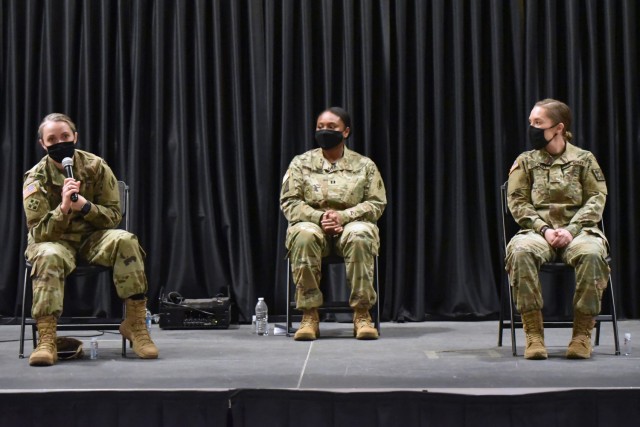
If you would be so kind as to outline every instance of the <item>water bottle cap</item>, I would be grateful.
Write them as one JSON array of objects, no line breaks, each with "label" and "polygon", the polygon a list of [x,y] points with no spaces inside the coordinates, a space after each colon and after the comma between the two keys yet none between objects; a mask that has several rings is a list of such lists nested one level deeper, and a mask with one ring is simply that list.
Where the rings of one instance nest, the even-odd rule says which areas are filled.
[{"label": "water bottle cap", "polygon": [[629,333],[625,333],[624,335],[625,339],[631,339],[631,334]]},{"label": "water bottle cap", "polygon": [[258,301],[264,301],[264,299],[265,298],[262,297],[258,298]]}]

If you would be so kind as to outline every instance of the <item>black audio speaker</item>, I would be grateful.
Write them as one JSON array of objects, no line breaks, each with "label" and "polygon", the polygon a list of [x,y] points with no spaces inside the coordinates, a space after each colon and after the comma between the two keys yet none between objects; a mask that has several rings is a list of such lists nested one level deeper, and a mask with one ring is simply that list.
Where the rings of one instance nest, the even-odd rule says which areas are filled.
[{"label": "black audio speaker", "polygon": [[231,319],[231,305],[229,297],[217,297],[206,299],[183,299],[178,302],[175,302],[164,299],[160,300],[160,320],[159,325],[161,329],[228,329]]}]

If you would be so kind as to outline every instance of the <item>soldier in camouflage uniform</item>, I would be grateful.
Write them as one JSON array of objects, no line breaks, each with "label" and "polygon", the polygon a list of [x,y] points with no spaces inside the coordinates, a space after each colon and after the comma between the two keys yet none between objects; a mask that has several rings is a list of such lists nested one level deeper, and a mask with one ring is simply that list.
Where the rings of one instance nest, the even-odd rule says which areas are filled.
[{"label": "soldier in camouflage uniform", "polygon": [[[120,332],[133,343],[134,352],[142,358],[157,358],[158,350],[152,341],[145,326],[147,281],[144,270],[144,254],[134,234],[115,228],[122,219],[119,192],[116,178],[104,160],[90,153],[75,149],[78,135],[74,124],[66,115],[55,113],[45,117],[38,131],[39,142],[48,154],[24,175],[23,202],[29,233],[25,256],[32,265],[31,274],[33,289],[32,317],[36,320],[39,333],[39,344],[30,357],[30,365],[50,366],[57,360],[56,337],[57,318],[62,314],[65,277],[75,269],[77,257],[90,263],[112,267],[114,281],[118,294],[126,302],[126,316],[120,327]],[[61,161],[66,157],[73,159],[74,179],[66,177]],[[72,194],[77,194],[77,201],[72,200]]]},{"label": "soldier in camouflage uniform", "polygon": [[369,310],[375,304],[377,296],[373,286],[374,260],[379,248],[379,234],[376,222],[382,214],[386,205],[385,189],[380,173],[372,160],[348,149],[344,144],[350,133],[350,115],[340,107],[332,107],[321,113],[317,120],[315,139],[321,148],[311,150],[294,158],[284,176],[280,199],[281,208],[289,223],[286,240],[296,285],[296,307],[304,312],[300,327],[294,336],[294,340],[315,340],[319,335],[319,320],[317,308],[323,304],[323,295],[319,288],[321,273],[321,260],[334,249],[337,255],[344,256],[348,282],[351,288],[350,305],[354,310],[354,333],[357,339],[378,339],[378,333],[373,325]]},{"label": "soldier in camouflage uniform", "polygon": [[547,359],[541,311],[543,305],[540,282],[538,275],[541,264],[558,259],[575,268],[576,288],[573,302],[574,316],[573,334],[566,355],[569,359],[588,359],[592,353],[591,336],[595,316],[600,313],[602,295],[607,285],[610,272],[606,258],[608,254],[608,243],[603,233],[598,227],[604,209],[607,193],[604,175],[593,154],[571,144],[571,111],[564,103],[547,98],[535,105],[529,118],[530,123],[529,134],[535,150],[525,152],[518,157],[510,170],[508,184],[508,207],[521,228],[507,246],[506,265],[517,307],[522,316],[526,338],[525,359]]}]

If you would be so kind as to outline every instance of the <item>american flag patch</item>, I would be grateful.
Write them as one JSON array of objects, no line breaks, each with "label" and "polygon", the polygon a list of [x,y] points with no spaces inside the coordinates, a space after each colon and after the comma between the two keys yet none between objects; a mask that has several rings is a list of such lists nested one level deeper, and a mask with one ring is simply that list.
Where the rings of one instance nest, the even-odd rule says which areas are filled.
[{"label": "american flag patch", "polygon": [[36,182],[34,182],[30,184],[23,189],[23,199],[25,199],[34,193],[38,191],[38,186]]}]

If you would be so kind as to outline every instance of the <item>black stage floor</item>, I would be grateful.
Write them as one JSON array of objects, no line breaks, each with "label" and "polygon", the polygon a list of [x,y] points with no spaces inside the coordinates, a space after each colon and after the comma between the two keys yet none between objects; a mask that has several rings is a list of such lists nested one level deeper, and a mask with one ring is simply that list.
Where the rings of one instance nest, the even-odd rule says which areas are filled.
[{"label": "black stage floor", "polygon": [[[74,396],[99,392],[145,393],[148,398],[155,393],[184,393],[221,392],[221,406],[233,393],[269,391],[263,396],[273,398],[277,393],[303,391],[349,393],[384,393],[415,392],[471,396],[517,396],[590,389],[599,391],[634,391],[633,402],[640,403],[640,344],[630,356],[614,356],[612,327],[607,322],[602,325],[601,341],[590,360],[576,361],[564,359],[564,353],[571,334],[571,329],[546,329],[546,341],[550,355],[547,361],[527,361],[521,356],[524,342],[522,331],[518,331],[519,357],[512,357],[508,329],[505,334],[503,347],[497,347],[498,321],[459,322],[434,322],[413,323],[382,323],[382,337],[376,341],[357,341],[352,336],[351,325],[347,323],[321,323],[322,338],[314,342],[296,342],[291,338],[277,334],[261,337],[252,334],[249,325],[233,326],[227,330],[161,330],[154,324],[152,335],[160,350],[160,359],[147,361],[120,355],[120,336],[108,333],[99,336],[99,359],[90,361],[88,355],[91,332],[81,333],[87,355],[81,360],[63,361],[52,367],[29,367],[27,358],[18,359],[19,326],[0,326],[0,387],[6,406],[14,398],[24,400],[25,395],[66,393]],[[640,321],[619,321],[620,337],[627,331],[640,340]],[[252,425],[235,421],[229,425]],[[0,416],[12,412],[5,407]],[[636,413],[640,405],[632,405]],[[27,341],[27,356],[31,347]]]}]

